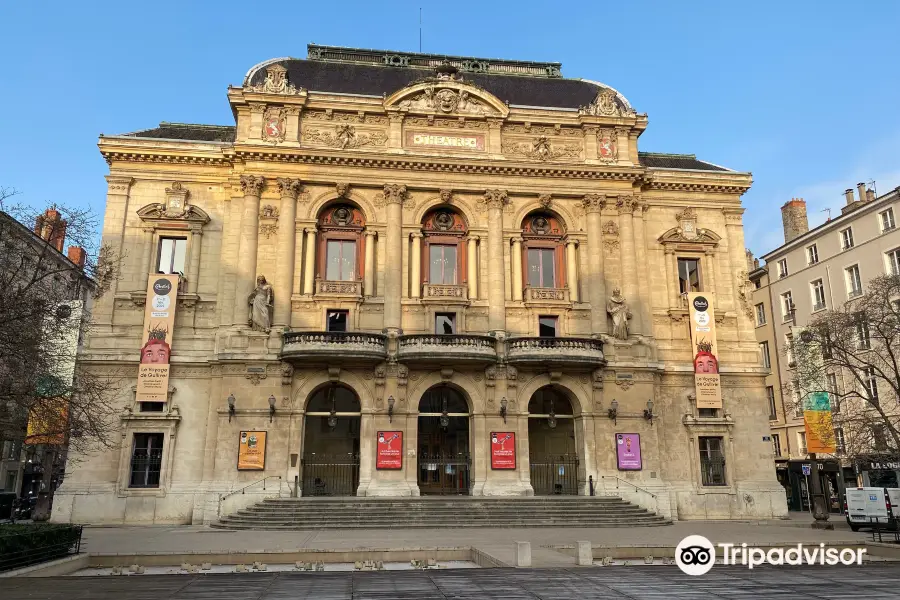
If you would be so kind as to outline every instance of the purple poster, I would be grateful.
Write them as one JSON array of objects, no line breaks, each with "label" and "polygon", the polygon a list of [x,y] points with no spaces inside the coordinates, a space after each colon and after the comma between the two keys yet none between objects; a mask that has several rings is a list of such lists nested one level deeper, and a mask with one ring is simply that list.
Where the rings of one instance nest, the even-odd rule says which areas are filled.
[{"label": "purple poster", "polygon": [[635,433],[617,433],[616,438],[617,464],[619,470],[642,470],[642,464],[640,442],[640,435]]}]

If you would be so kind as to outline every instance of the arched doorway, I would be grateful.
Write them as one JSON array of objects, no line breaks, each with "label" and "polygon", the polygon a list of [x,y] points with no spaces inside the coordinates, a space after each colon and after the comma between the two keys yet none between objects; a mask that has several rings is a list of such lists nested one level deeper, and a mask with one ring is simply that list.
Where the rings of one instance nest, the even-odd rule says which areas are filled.
[{"label": "arched doorway", "polygon": [[301,494],[305,496],[355,496],[359,483],[359,460],[361,405],[356,393],[348,387],[333,383],[319,388],[309,398],[306,409],[304,432],[303,457],[301,464]]},{"label": "arched doorway", "polygon": [[536,391],[531,398],[528,406],[530,481],[535,495],[578,495],[578,456],[576,448],[574,414],[571,401],[565,394],[553,386],[544,386]]},{"label": "arched doorway", "polygon": [[421,494],[469,495],[470,491],[469,408],[466,399],[455,389],[447,385],[437,385],[425,392],[419,403],[418,432],[417,446],[418,450],[418,486]]}]

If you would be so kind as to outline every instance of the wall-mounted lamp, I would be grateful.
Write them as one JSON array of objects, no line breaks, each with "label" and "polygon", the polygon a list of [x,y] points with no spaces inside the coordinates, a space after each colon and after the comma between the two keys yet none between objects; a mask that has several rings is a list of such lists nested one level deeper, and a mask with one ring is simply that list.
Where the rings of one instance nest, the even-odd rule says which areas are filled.
[{"label": "wall-mounted lamp", "polygon": [[500,402],[500,414],[503,419],[505,425],[507,421],[507,415],[508,401],[506,397],[503,397]]},{"label": "wall-mounted lamp", "polygon": [[650,422],[652,426],[653,416],[654,418],[653,409],[653,403],[652,399],[648,399],[647,403],[647,407],[643,413],[643,417]]},{"label": "wall-mounted lamp", "polygon": [[268,400],[269,404],[270,423],[272,422],[276,411],[276,398],[271,394]]},{"label": "wall-mounted lamp", "polygon": [[393,396],[390,396],[387,401],[388,405],[388,410],[389,422],[392,423],[393,412],[394,410],[395,400]]},{"label": "wall-mounted lamp", "polygon": [[608,410],[608,418],[613,420],[615,425],[617,425],[618,404],[617,400],[613,399]]},{"label": "wall-mounted lamp", "polygon": [[235,406],[236,400],[232,392],[227,399],[229,418],[229,422],[231,422],[232,418],[235,414]]},{"label": "wall-mounted lamp", "polygon": [[552,429],[557,426],[557,421],[553,405],[551,400],[550,412],[548,418],[548,426]]}]

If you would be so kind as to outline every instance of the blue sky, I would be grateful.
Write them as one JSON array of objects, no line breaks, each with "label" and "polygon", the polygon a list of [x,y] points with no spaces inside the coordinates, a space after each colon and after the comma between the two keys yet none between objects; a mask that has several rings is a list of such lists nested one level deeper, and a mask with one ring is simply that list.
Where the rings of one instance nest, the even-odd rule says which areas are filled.
[{"label": "blue sky", "polygon": [[563,62],[563,75],[599,80],[620,90],[651,121],[640,141],[641,150],[696,154],[699,158],[754,174],[755,186],[744,196],[747,245],[758,255],[782,243],[779,207],[794,196],[808,201],[811,227],[825,220],[824,207],[837,214],[845,188],[874,179],[880,194],[900,184],[900,46],[897,41],[900,3],[892,0],[857,2],[475,2],[265,2],[61,2],[0,0],[0,55],[5,93],[0,95],[0,186],[14,187],[33,205],[54,201],[103,209],[107,167],[95,147],[99,133],[115,134],[153,126],[160,121],[233,124],[225,93],[228,84],[240,84],[246,70],[261,60],[281,56],[305,57],[307,43],[417,51],[419,7],[423,7],[424,52]]}]

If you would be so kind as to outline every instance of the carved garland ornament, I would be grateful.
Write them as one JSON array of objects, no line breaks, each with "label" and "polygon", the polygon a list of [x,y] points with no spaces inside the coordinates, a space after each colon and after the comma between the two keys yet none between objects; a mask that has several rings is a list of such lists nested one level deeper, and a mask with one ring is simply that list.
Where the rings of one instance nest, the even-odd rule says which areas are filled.
[{"label": "carved garland ornament", "polygon": [[501,146],[502,153],[511,156],[523,157],[531,160],[548,161],[569,158],[580,158],[582,145],[578,143],[552,144],[546,136],[541,136],[530,142],[524,142],[512,140],[504,140]]},{"label": "carved garland ornament", "polygon": [[471,97],[468,91],[445,88],[441,89],[430,85],[420,93],[399,103],[400,108],[415,111],[428,111],[437,110],[444,113],[454,113],[482,115],[490,115],[499,114],[495,110],[478,99]]},{"label": "carved garland ornament", "polygon": [[277,232],[278,228],[279,211],[278,208],[272,205],[266,204],[261,207],[259,218],[260,221],[259,230],[267,239],[273,234]]},{"label": "carved garland ornament", "polygon": [[384,146],[388,139],[387,133],[380,131],[365,133],[357,133],[355,128],[350,125],[339,125],[332,130],[327,130],[315,128],[309,128],[304,131],[304,139],[309,142],[318,143],[328,146],[343,149],[371,146]]}]

